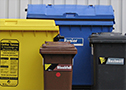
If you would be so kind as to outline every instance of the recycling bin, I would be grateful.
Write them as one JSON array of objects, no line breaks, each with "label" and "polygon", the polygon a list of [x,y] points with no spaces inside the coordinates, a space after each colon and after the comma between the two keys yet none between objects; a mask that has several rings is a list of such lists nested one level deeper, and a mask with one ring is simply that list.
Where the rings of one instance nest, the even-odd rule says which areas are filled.
[{"label": "recycling bin", "polygon": [[44,43],[40,49],[40,52],[44,59],[44,66],[43,64],[44,68],[44,90],[71,90],[72,88],[72,60],[76,53],[77,53],[77,49],[73,45],[69,43],[57,42],[46,42],[45,45]]},{"label": "recycling bin", "polygon": [[126,36],[119,33],[99,33],[95,34],[92,34],[90,37],[90,45],[91,43],[93,53],[92,53],[94,57],[94,86],[93,90],[126,90],[126,67],[125,63],[126,57]]},{"label": "recycling bin", "polygon": [[73,88],[83,87],[83,86],[85,87],[93,85],[93,74],[92,57],[90,53],[91,53],[91,47],[90,49],[88,38],[91,33],[102,32],[110,32],[113,30],[114,18],[113,10],[112,6],[108,5],[109,6],[101,5],[94,5],[96,6],[88,5],[31,5],[33,4],[29,5],[28,4],[27,19],[54,19],[57,26],[58,25],[60,29],[60,34],[66,38],[63,39],[59,41],[67,42],[71,42],[71,44],[74,44],[78,51],[78,54],[74,57],[73,70],[73,75],[72,82]]},{"label": "recycling bin", "polygon": [[40,46],[46,41],[53,41],[53,37],[54,39],[59,33],[59,27],[57,26],[55,26],[55,24],[54,20],[36,20],[28,19],[30,20],[22,19],[0,19],[0,90],[44,90],[44,84],[43,71],[44,73],[42,66],[43,64],[42,60],[41,55],[39,52]]}]

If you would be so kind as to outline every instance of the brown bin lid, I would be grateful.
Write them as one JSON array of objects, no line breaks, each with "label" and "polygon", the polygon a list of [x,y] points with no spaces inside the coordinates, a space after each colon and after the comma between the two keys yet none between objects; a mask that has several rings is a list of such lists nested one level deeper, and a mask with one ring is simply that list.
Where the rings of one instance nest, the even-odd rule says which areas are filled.
[{"label": "brown bin lid", "polygon": [[57,42],[49,42],[45,41],[46,44],[51,45],[56,45],[54,44],[61,45],[61,44],[63,45],[66,44],[64,45],[69,44],[71,43],[69,42],[59,42],[61,43]]},{"label": "brown bin lid", "polygon": [[40,53],[43,54],[77,54],[77,50],[75,46],[74,45],[69,43],[70,42],[46,42],[46,44],[43,44],[41,48],[40,49]]}]

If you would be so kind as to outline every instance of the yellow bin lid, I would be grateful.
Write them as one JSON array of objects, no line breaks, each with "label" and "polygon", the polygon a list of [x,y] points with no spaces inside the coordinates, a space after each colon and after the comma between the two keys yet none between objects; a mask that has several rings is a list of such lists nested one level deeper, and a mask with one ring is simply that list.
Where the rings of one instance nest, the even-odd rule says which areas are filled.
[{"label": "yellow bin lid", "polygon": [[23,30],[28,31],[32,30],[33,32],[33,30],[38,31],[59,31],[59,27],[55,25],[55,21],[53,20],[44,20],[40,19],[42,20],[32,19],[0,19],[0,30]]}]

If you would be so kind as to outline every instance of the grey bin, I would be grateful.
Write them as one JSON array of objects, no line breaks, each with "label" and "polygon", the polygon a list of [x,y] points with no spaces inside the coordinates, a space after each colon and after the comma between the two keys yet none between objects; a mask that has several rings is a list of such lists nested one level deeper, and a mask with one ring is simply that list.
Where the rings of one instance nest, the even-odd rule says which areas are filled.
[{"label": "grey bin", "polygon": [[121,34],[122,33],[94,33],[96,34],[92,34],[89,38],[90,44],[92,48],[94,71],[94,85],[93,89],[98,90],[126,90],[126,67],[125,63],[126,55],[126,36]]}]

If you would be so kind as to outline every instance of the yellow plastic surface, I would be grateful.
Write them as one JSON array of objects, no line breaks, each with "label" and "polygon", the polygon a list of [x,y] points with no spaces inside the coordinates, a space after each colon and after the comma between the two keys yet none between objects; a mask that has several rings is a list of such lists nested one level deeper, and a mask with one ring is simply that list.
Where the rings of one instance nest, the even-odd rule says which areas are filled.
[{"label": "yellow plastic surface", "polygon": [[[55,26],[55,22],[52,20],[33,20],[27,19],[29,20],[23,19],[0,19],[0,41],[2,42],[11,44],[12,45],[11,49],[13,46],[15,47],[19,47],[19,51],[7,51],[1,50],[0,52],[1,56],[0,56],[1,58],[6,57],[10,58],[9,59],[7,62],[11,62],[9,65],[11,68],[11,63],[15,63],[15,69],[19,68],[18,79],[17,85],[16,84],[16,80],[14,83],[14,80],[10,80],[10,82],[6,82],[8,81],[4,79],[0,79],[0,86],[0,90],[44,90],[44,86],[43,69],[43,63],[41,55],[39,53],[40,46],[46,41],[53,41],[53,39],[58,33],[59,35],[59,27],[57,26]],[[5,85],[3,82],[7,83],[8,85],[10,84],[15,85],[17,86],[12,87],[11,85],[9,86],[1,86],[1,85]],[[9,60],[13,57],[13,58],[17,58],[19,59],[18,61],[12,60],[14,61]],[[14,43],[19,43],[19,46],[15,44],[15,45],[12,44]],[[6,54],[4,53],[9,53],[10,56],[6,56]],[[2,59],[0,59],[0,64],[1,62],[3,63]],[[2,72],[2,70],[0,67],[0,72]],[[3,47],[3,48],[8,50],[6,46],[6,48]],[[3,44],[1,45],[5,45],[7,44]],[[19,66],[17,66],[16,65],[18,65],[19,62]],[[12,55],[11,57],[11,53]]]},{"label": "yellow plastic surface", "polygon": [[43,20],[29,19],[1,19],[0,22],[0,30],[17,30],[15,31],[23,30],[27,31],[31,30],[35,30],[39,31],[43,30],[48,31],[58,31],[59,29],[59,27],[57,26],[55,26],[55,22],[52,20]]}]

